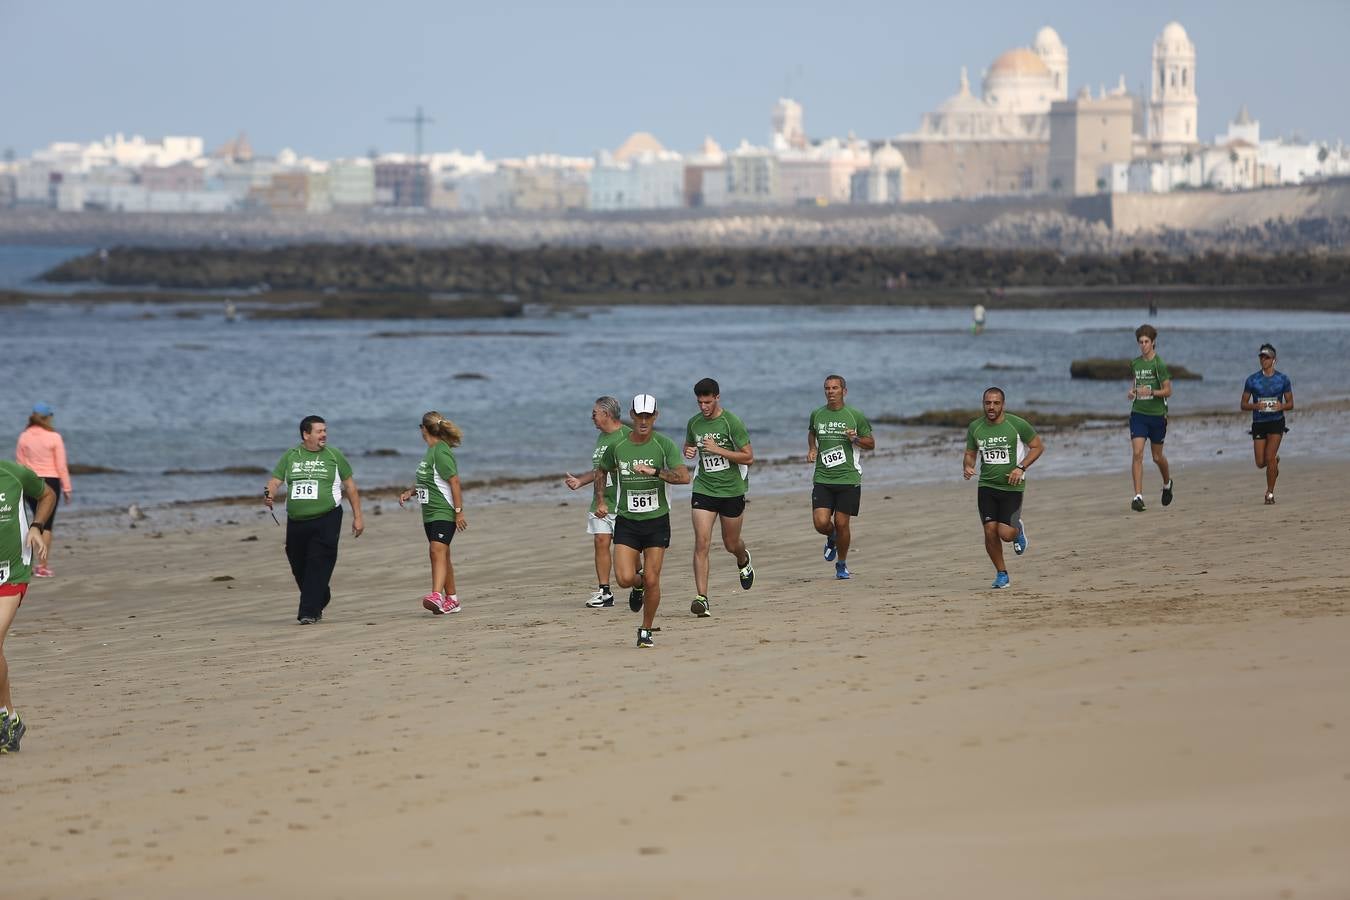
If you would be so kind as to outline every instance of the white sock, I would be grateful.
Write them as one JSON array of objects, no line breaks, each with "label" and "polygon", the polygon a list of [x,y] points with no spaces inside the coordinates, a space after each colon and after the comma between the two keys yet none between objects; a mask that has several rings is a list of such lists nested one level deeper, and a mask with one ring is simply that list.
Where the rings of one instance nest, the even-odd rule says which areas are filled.
[{"label": "white sock", "polygon": [[0,706],[0,718],[5,718],[9,716],[9,709],[6,707]]},{"label": "white sock", "polygon": [[458,601],[457,594],[450,594],[445,598],[447,601],[452,600]]}]

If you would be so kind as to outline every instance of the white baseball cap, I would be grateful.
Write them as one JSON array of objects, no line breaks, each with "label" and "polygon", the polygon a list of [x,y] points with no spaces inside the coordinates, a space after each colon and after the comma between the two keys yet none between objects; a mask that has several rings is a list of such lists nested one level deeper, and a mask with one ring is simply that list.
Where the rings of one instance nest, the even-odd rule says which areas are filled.
[{"label": "white baseball cap", "polygon": [[643,393],[634,396],[632,404],[632,412],[635,414],[655,414],[657,411],[657,399],[652,395]]}]

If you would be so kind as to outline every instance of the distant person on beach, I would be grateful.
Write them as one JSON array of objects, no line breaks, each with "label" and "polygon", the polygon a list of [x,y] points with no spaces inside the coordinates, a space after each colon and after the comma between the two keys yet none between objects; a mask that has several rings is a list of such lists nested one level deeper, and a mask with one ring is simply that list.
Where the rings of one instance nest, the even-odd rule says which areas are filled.
[{"label": "distant person on beach", "polygon": [[461,485],[452,449],[462,442],[462,432],[455,424],[436,411],[428,411],[421,419],[419,431],[428,448],[416,471],[415,485],[399,495],[400,507],[416,495],[421,506],[424,529],[429,545],[432,589],[422,600],[422,606],[436,615],[460,612],[461,606],[456,590],[450,544],[456,533],[467,529],[468,525],[463,509]]},{"label": "distant person on beach", "polygon": [[[42,523],[50,519],[57,505],[57,491],[30,468],[17,463],[0,460],[0,754],[18,752],[26,727],[14,706],[7,662],[3,651],[5,638],[27,591],[34,561],[40,566],[46,562],[47,544],[43,539],[45,529]],[[30,523],[27,513],[29,499],[35,506],[36,512]]]},{"label": "distant person on beach", "polygon": [[1161,503],[1165,508],[1173,501],[1173,484],[1168,463],[1163,450],[1167,429],[1168,398],[1172,395],[1171,375],[1166,364],[1156,351],[1157,330],[1145,323],[1134,332],[1141,355],[1132,360],[1133,383],[1127,398],[1132,401],[1130,420],[1130,433],[1132,449],[1132,473],[1134,496],[1130,505],[1134,511],[1141,512],[1146,509],[1143,493],[1143,454],[1146,441],[1150,444],[1151,454],[1163,480]]},{"label": "distant person on beach", "polygon": [[984,416],[971,422],[968,428],[963,459],[963,477],[967,480],[975,476],[977,458],[979,463],[977,502],[983,528],[985,549],[996,571],[992,587],[996,589],[1008,588],[1010,582],[1003,551],[1003,542],[1011,542],[1016,554],[1020,556],[1027,550],[1028,542],[1021,514],[1027,469],[1045,452],[1042,440],[1027,420],[1005,412],[1005,393],[1000,387],[989,387],[982,396]]},{"label": "distant person on beach", "polygon": [[330,580],[335,567],[342,521],[341,495],[344,488],[353,513],[352,536],[358,537],[365,531],[359,493],[348,461],[339,451],[327,445],[326,421],[311,414],[300,421],[301,443],[285,452],[275,467],[263,493],[265,507],[272,510],[276,491],[283,482],[288,485],[286,539],[286,554],[300,594],[297,621],[303,626],[318,623],[331,599]]},{"label": "distant person on beach", "polygon": [[736,561],[741,587],[747,591],[752,587],[755,575],[750,554],[742,537],[749,467],[755,459],[746,427],[741,419],[720,406],[720,385],[713,378],[703,378],[694,385],[694,393],[700,412],[688,420],[683,453],[686,459],[695,460],[695,476],[692,483],[691,514],[695,540],[693,564],[696,593],[690,609],[693,614],[702,618],[710,615],[708,592],[709,556],[713,526],[719,519],[723,545]]},{"label": "distant person on beach", "polygon": [[981,334],[985,327],[986,309],[983,304],[977,303],[973,309],[972,332],[975,336]]},{"label": "distant person on beach", "polygon": [[[637,635],[637,648],[653,647],[654,618],[661,600],[660,576],[665,552],[670,543],[669,507],[666,484],[689,484],[690,475],[678,448],[672,440],[654,430],[658,413],[656,397],[645,393],[634,396],[630,410],[632,431],[607,447],[596,466],[597,472],[612,474],[616,483],[614,546],[616,582],[622,587],[631,587],[629,598],[630,610],[643,612],[643,619]],[[604,519],[610,512],[605,495],[606,479],[597,474],[593,482],[596,504],[593,516]]]},{"label": "distant person on beach", "polygon": [[1251,411],[1253,415],[1251,430],[1256,468],[1266,471],[1265,505],[1275,504],[1275,487],[1279,472],[1279,450],[1284,436],[1288,431],[1284,413],[1295,408],[1291,379],[1275,369],[1276,351],[1272,344],[1266,343],[1259,348],[1260,369],[1246,379],[1240,405],[1241,409]]},{"label": "distant person on beach", "polygon": [[627,436],[631,429],[621,422],[619,405],[616,398],[607,395],[598,398],[592,407],[591,420],[599,432],[592,454],[592,469],[580,477],[567,472],[564,482],[568,488],[574,491],[585,485],[591,485],[598,476],[605,479],[604,496],[609,513],[602,518],[595,515],[598,499],[593,497],[587,515],[587,531],[593,536],[595,570],[597,578],[597,588],[586,602],[587,607],[597,609],[613,607],[614,601],[610,579],[613,555],[612,551],[617,483],[610,473],[601,473],[597,467],[606,449]]},{"label": "distant person on beach", "polygon": [[813,524],[817,532],[827,537],[823,552],[825,561],[834,561],[836,579],[847,579],[852,577],[846,559],[851,545],[851,518],[859,516],[861,493],[861,462],[857,451],[876,449],[870,423],[860,410],[845,404],[847,393],[846,382],[842,375],[832,374],[826,377],[823,387],[826,404],[811,413],[808,425],[808,450],[807,461],[814,464],[812,496]]},{"label": "distant person on beach", "polygon": [[[42,520],[44,549],[43,562],[33,568],[34,577],[51,577],[54,573],[45,562],[50,558],[55,511],[62,497],[69,503],[72,495],[72,487],[63,438],[53,426],[54,410],[48,403],[40,402],[34,405],[26,427],[17,440],[15,458],[18,463],[34,471],[52,488],[56,501],[49,515]],[[35,515],[36,499],[29,498],[29,515]]]}]

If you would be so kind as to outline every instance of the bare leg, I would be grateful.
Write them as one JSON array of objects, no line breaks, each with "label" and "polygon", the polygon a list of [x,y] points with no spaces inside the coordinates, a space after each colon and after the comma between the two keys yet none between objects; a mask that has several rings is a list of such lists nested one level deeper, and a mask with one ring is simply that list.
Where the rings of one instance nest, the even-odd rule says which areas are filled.
[{"label": "bare leg", "polygon": [[442,592],[447,598],[455,593],[454,578],[449,545],[443,544],[437,541],[433,541],[428,543],[432,574],[432,590]]},{"label": "bare leg", "polygon": [[734,557],[738,569],[744,566],[749,560],[749,553],[741,536],[744,519],[744,515],[733,518],[721,516],[721,530],[724,548]]},{"label": "bare leg", "polygon": [[829,536],[834,529],[833,513],[832,509],[821,507],[813,509],[813,526],[818,533]]},{"label": "bare leg", "polygon": [[1267,492],[1273,495],[1279,474],[1279,460],[1278,451],[1283,438],[1283,434],[1269,434],[1264,442],[1267,446],[1265,463],[1267,486]]},{"label": "bare leg", "polygon": [[609,583],[612,564],[612,534],[595,534],[594,539],[594,547],[595,565],[597,576],[597,585]]},{"label": "bare leg", "polygon": [[623,588],[630,588],[642,585],[642,581],[637,573],[639,556],[637,549],[624,545],[616,545],[614,547],[614,566],[616,583]]},{"label": "bare leg", "polygon": [[[1151,450],[1152,458],[1159,470],[1164,486],[1171,481],[1169,464],[1164,454],[1164,448],[1162,444],[1151,444]],[[1142,482],[1142,472],[1140,480]]]},{"label": "bare leg", "polygon": [[643,604],[643,628],[650,630],[653,626],[655,614],[660,603],[660,579],[665,550],[661,547],[647,547],[643,555],[643,565],[644,569],[643,580],[644,587]]},{"label": "bare leg", "polygon": [[1267,439],[1253,439],[1254,460],[1255,465],[1258,469],[1262,469],[1266,468],[1266,449]]},{"label": "bare leg", "polygon": [[997,522],[988,522],[983,524],[985,548],[997,572],[1007,572],[1002,543],[1011,541],[1016,538],[1017,531],[1015,527]]},{"label": "bare leg", "polygon": [[13,706],[7,661],[4,655],[3,648],[5,638],[14,619],[20,604],[20,598],[13,596],[0,597],[0,705],[13,711]]},{"label": "bare leg", "polygon": [[691,509],[694,538],[693,566],[696,594],[706,596],[708,582],[710,545],[713,523],[718,517],[716,511],[701,509]]},{"label": "bare leg", "polygon": [[850,516],[846,513],[835,511],[833,517],[835,536],[835,541],[837,549],[837,563],[842,563],[846,560],[851,541]]},{"label": "bare leg", "polygon": [[1139,437],[1131,437],[1132,461],[1131,470],[1135,495],[1143,494],[1143,454],[1147,438]]}]

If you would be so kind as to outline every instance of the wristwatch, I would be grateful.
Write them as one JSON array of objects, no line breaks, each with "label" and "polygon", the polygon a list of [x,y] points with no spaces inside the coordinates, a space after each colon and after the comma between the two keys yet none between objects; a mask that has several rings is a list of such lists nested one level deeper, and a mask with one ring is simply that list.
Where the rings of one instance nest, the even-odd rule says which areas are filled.
[{"label": "wristwatch", "polygon": [[454,507],[453,510],[456,514],[459,514],[463,512],[463,508],[461,507]]}]

